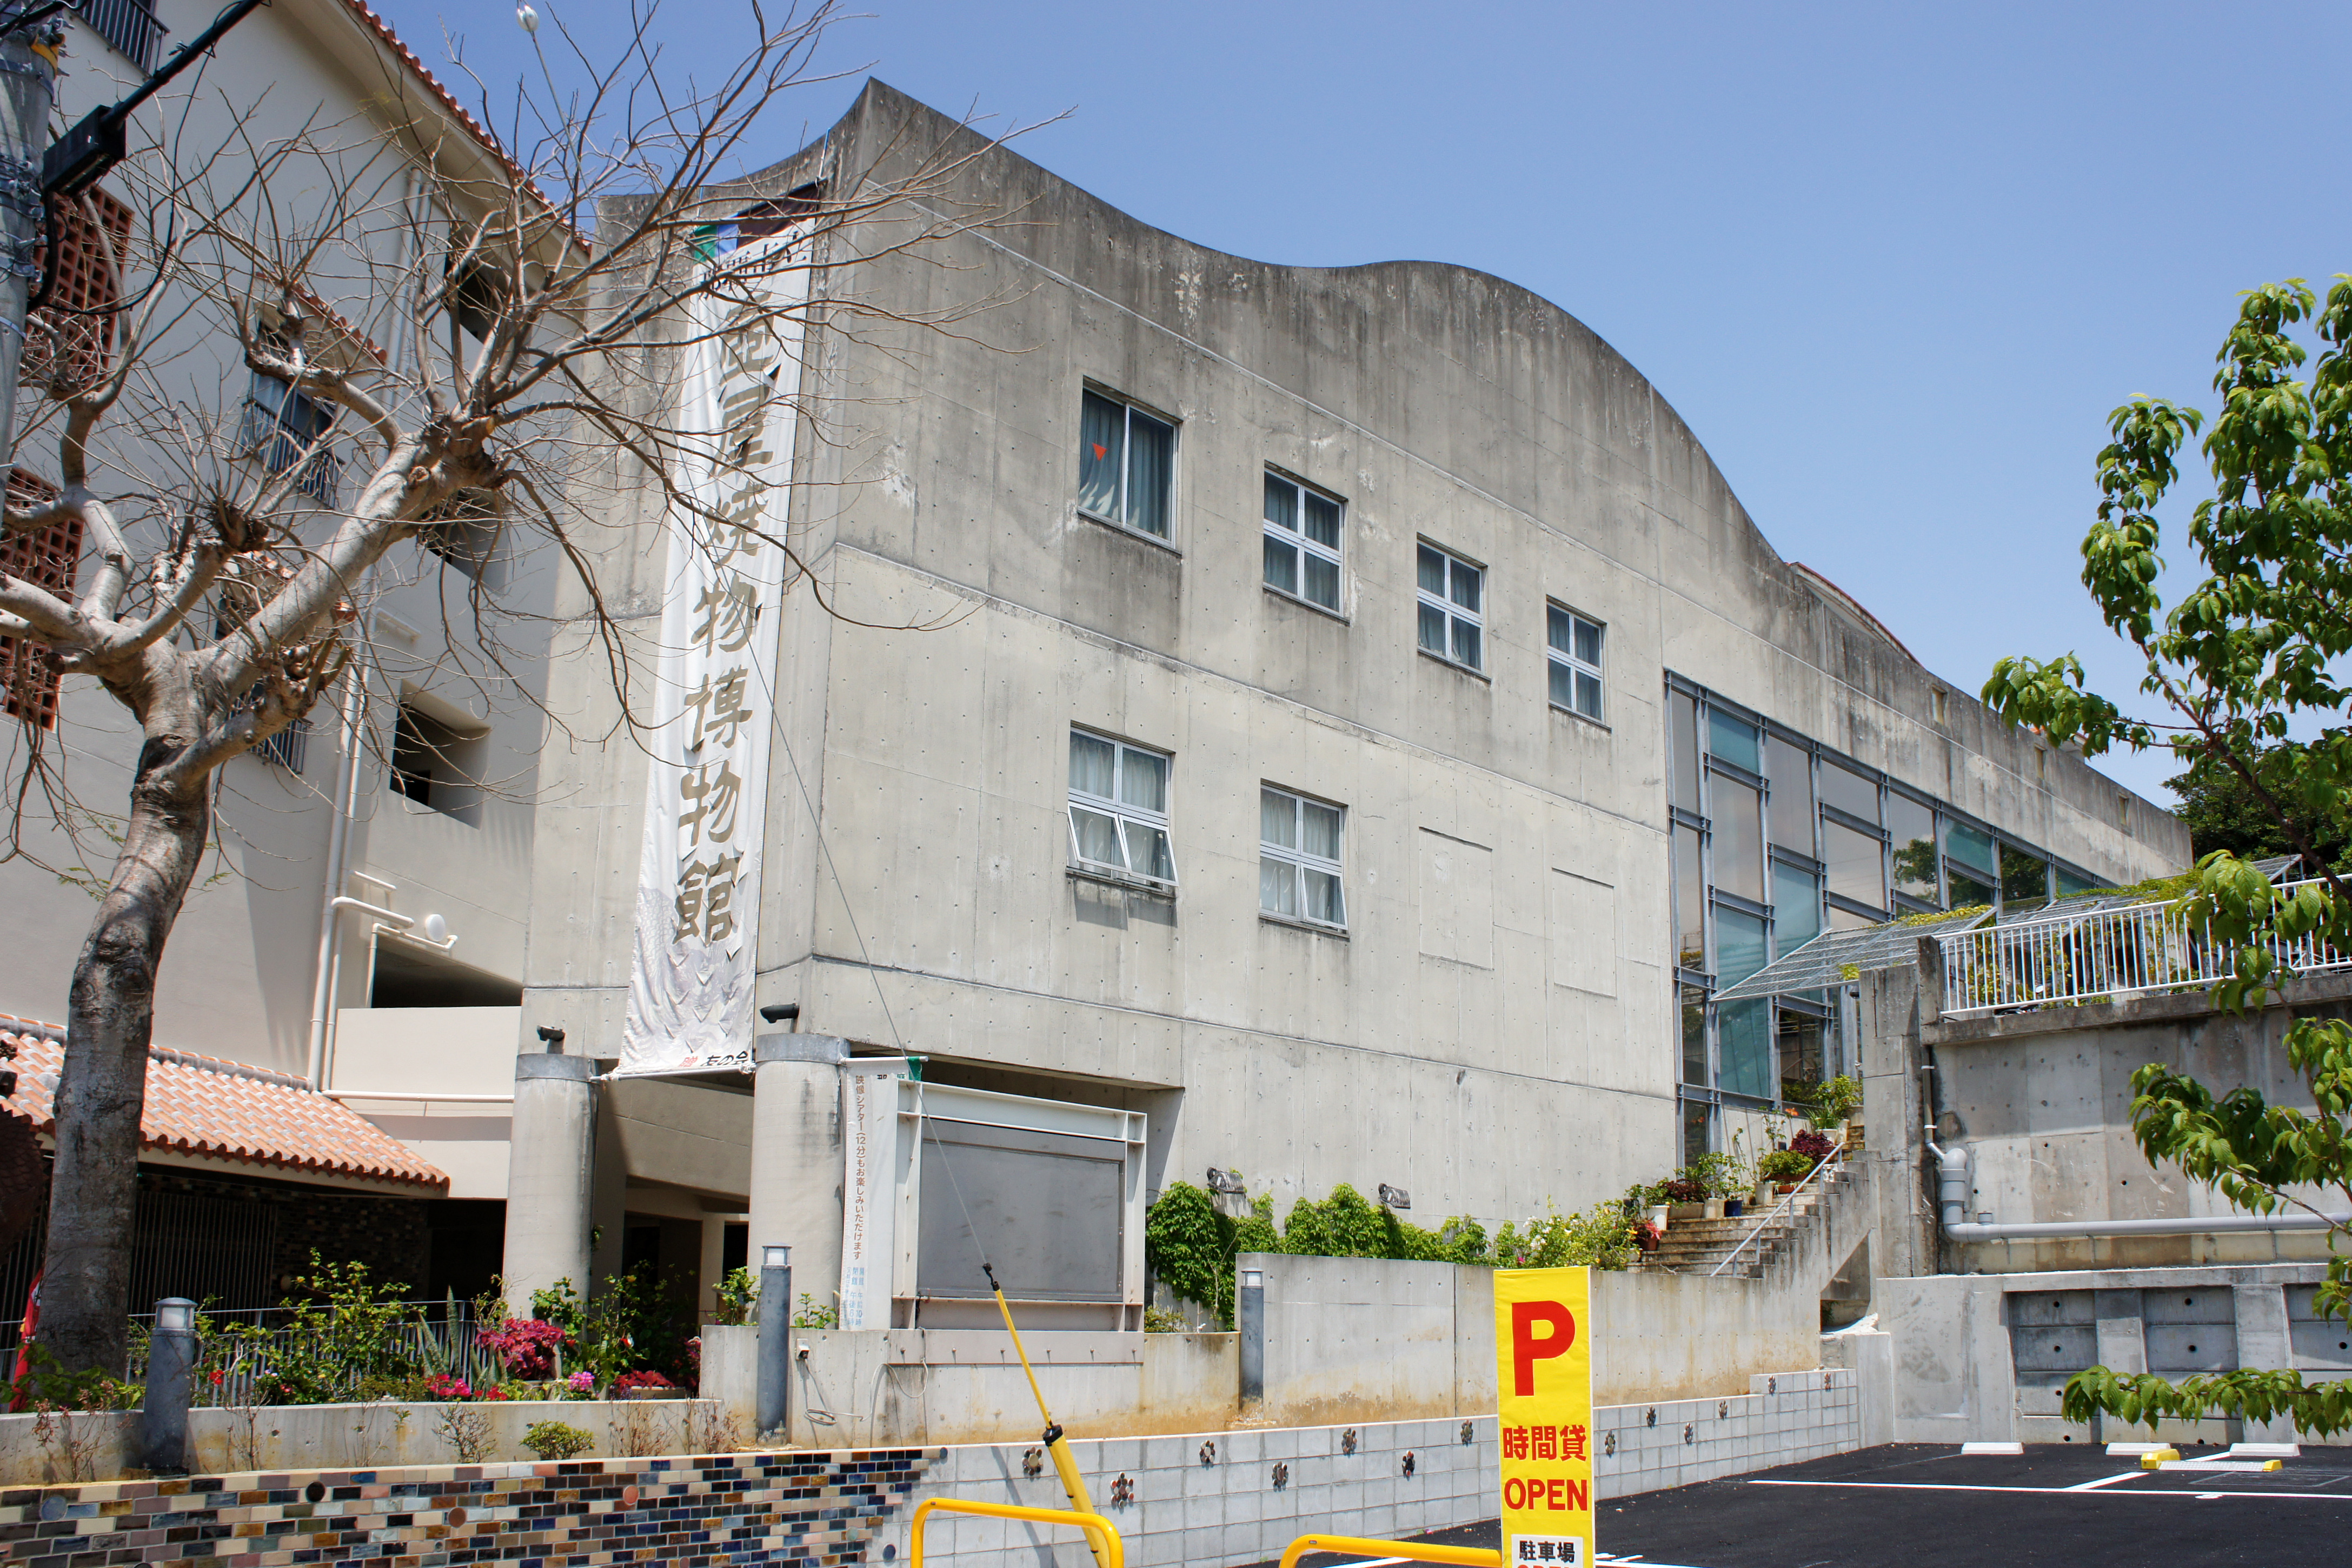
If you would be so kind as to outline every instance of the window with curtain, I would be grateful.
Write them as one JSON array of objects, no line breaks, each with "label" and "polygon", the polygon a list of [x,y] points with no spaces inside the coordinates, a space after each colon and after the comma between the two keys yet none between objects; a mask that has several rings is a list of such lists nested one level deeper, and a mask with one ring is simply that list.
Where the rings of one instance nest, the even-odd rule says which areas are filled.
[{"label": "window with curtain", "polygon": [[1417,550],[1418,643],[1422,650],[1475,670],[1483,668],[1483,569],[1423,542]]},{"label": "window with curtain", "polygon": [[1600,623],[1554,604],[1548,607],[1549,699],[1552,705],[1575,711],[1596,721],[1602,720],[1602,652],[1603,628]]},{"label": "window with curtain", "polygon": [[1341,609],[1341,531],[1343,502],[1276,473],[1269,471],[1265,477],[1264,579],[1267,586],[1336,612]]},{"label": "window with curtain", "polygon": [[1261,910],[1265,914],[1341,929],[1346,925],[1341,874],[1343,808],[1264,786],[1261,791]]},{"label": "window with curtain", "polygon": [[1072,858],[1081,868],[1115,872],[1172,886],[1176,879],[1170,840],[1168,803],[1171,760],[1169,755],[1076,730],[1071,732],[1069,816]]},{"label": "window with curtain", "polygon": [[1163,539],[1169,537],[1175,426],[1129,405],[1090,391],[1083,394],[1079,508],[1088,515]]}]

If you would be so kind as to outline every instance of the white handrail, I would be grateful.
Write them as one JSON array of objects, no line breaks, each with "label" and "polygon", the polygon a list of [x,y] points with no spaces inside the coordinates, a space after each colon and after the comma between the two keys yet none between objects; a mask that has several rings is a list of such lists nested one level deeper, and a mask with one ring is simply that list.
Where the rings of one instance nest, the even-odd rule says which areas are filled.
[{"label": "white handrail", "polygon": [[1794,1204],[1814,1179],[1845,1158],[1845,1146],[1841,1142],[1796,1184],[1774,1209],[1758,1223],[1726,1258],[1708,1273],[1707,1279],[1717,1277],[1738,1258],[1750,1242],[1756,1241],[1785,1210]]},{"label": "white handrail", "polygon": [[[2210,987],[2236,973],[2236,945],[2215,938],[2202,921],[2191,925],[2168,900],[1981,928],[1939,937],[1944,971],[1944,1017],[1964,1017],[2010,1009],[2078,1003],[2124,993]],[[2302,974],[2352,968],[2352,957],[2317,936],[2270,942],[2281,972]],[[2318,880],[2281,885],[2282,895]]]}]

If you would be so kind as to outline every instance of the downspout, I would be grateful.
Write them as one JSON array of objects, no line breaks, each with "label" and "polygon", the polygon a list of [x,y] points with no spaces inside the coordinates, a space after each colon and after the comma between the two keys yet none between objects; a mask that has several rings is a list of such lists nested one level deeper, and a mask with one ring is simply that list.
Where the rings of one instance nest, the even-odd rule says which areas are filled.
[{"label": "downspout", "polygon": [[346,676],[341,730],[341,752],[327,859],[327,870],[320,912],[307,1077],[314,1089],[322,1089],[331,1022],[336,1000],[340,942],[341,889],[347,875],[350,827],[356,803],[360,721],[364,695],[362,668],[355,660]]}]

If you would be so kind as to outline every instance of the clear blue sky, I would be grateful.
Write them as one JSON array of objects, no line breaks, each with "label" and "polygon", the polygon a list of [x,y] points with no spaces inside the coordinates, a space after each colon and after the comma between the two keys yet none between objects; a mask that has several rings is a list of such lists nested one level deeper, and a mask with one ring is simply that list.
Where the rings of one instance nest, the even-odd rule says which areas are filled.
[{"label": "clear blue sky", "polygon": [[[839,115],[867,70],[944,110],[988,115],[992,128],[1072,114],[1019,142],[1025,155],[1152,225],[1244,257],[1316,266],[1423,258],[1472,265],[1533,289],[1591,325],[1642,370],[1690,423],[1769,539],[1858,595],[1933,669],[1973,691],[2001,653],[2079,651],[2109,693],[2126,698],[2137,672],[2095,619],[2076,577],[2107,413],[2134,392],[2184,397],[2210,409],[2211,358],[2243,287],[2352,269],[2339,153],[2352,140],[2352,101],[2337,74],[2352,43],[2352,10],[2338,5],[1801,5],[1265,3],[978,5],[876,0],[832,33],[824,62],[857,79],[813,88],[779,110],[762,163]],[[507,0],[375,0],[428,64],[446,60],[444,18],[483,78],[511,81],[531,58]],[[669,4],[660,16],[666,68],[708,75],[740,55],[750,14],[740,0]],[[583,37],[617,41],[628,8],[615,0],[535,0]],[[2101,764],[2159,800],[2168,757]]]}]

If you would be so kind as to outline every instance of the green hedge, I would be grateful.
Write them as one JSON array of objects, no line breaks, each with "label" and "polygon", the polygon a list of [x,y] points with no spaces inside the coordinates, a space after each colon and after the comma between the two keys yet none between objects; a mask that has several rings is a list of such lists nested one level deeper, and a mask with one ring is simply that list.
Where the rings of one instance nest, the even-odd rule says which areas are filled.
[{"label": "green hedge", "polygon": [[1619,1204],[1605,1203],[1584,1214],[1549,1213],[1521,1228],[1507,1224],[1490,1239],[1483,1226],[1468,1216],[1454,1216],[1434,1231],[1406,1222],[1343,1183],[1322,1202],[1301,1198],[1277,1229],[1271,1197],[1259,1195],[1238,1220],[1220,1211],[1208,1193],[1186,1182],[1171,1184],[1147,1210],[1147,1261],[1153,1274],[1174,1294],[1207,1309],[1229,1330],[1233,1323],[1235,1257],[1245,1252],[1302,1256],[1377,1258],[1492,1267],[1552,1267],[1581,1264],[1606,1268],[1627,1268],[1636,1252],[1633,1221]]}]

